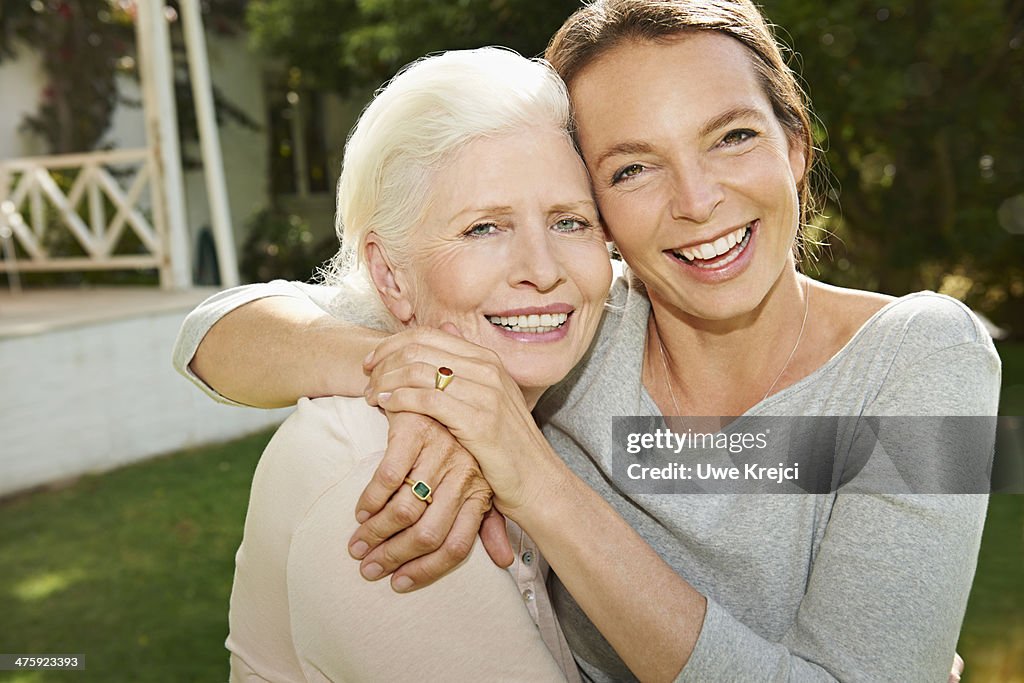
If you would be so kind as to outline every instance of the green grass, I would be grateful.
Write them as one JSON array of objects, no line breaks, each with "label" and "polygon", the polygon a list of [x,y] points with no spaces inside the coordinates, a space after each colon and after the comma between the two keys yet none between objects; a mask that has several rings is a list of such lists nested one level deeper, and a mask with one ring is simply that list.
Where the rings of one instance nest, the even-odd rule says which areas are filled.
[{"label": "green grass", "polygon": [[97,476],[85,477],[63,490],[35,492],[0,503],[0,653],[85,653],[86,671],[0,673],[2,681],[145,681],[149,682],[220,681],[228,679],[227,653],[222,645],[227,633],[227,608],[236,549],[240,541],[252,474],[269,433],[149,461]]},{"label": "green grass", "polygon": [[[237,441],[179,453],[97,476],[84,477],[69,487],[23,495],[0,503],[0,653],[82,653],[88,658],[86,671],[0,673],[0,681],[39,683],[54,681],[144,681],[148,682],[223,681],[228,675],[227,654],[223,647],[235,549],[240,541],[251,476],[269,433],[263,433]],[[1024,682],[1024,495],[992,497],[976,575],[959,647],[967,662],[965,683]],[[999,345],[1004,364],[1003,414],[1024,415],[1024,344]]]},{"label": "green grass", "polygon": [[1000,401],[1000,415],[1024,416],[1024,343],[1003,343],[997,344],[997,349],[1003,364],[1003,380]]}]

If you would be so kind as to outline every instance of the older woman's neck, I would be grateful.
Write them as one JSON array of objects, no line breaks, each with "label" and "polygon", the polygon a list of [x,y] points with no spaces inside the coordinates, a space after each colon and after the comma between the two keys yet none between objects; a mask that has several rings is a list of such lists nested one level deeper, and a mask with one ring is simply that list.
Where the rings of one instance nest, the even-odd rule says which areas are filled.
[{"label": "older woman's neck", "polygon": [[520,387],[527,407],[532,411],[548,387]]}]

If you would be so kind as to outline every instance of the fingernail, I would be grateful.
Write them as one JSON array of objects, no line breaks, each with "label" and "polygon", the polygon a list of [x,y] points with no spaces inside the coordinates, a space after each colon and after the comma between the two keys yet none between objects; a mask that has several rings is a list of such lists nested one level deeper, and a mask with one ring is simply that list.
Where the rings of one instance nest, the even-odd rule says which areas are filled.
[{"label": "fingernail", "polygon": [[377,395],[378,403],[384,403],[391,397],[392,393],[390,392],[383,392]]},{"label": "fingernail", "polygon": [[392,581],[392,586],[395,591],[400,593],[408,591],[413,585],[413,580],[407,576],[399,576]]},{"label": "fingernail", "polygon": [[374,562],[367,565],[361,569],[361,572],[364,577],[369,580],[374,580],[380,577],[383,572],[383,568],[378,564]]},{"label": "fingernail", "polygon": [[366,522],[371,516],[369,512],[365,510],[359,510],[356,515],[357,522],[361,524]]},{"label": "fingernail", "polygon": [[367,553],[369,549],[368,545],[365,541],[359,540],[352,544],[349,548],[351,555],[357,559],[362,559]]},{"label": "fingernail", "polygon": [[372,362],[374,355],[375,351],[371,351],[363,360],[362,362],[364,366],[369,364]]}]

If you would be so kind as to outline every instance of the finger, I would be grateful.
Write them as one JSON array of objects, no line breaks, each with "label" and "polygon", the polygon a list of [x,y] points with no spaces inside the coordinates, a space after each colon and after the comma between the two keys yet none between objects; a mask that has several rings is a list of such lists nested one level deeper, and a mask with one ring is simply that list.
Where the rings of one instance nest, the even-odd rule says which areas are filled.
[{"label": "finger", "polygon": [[490,504],[479,497],[468,499],[459,512],[450,532],[442,544],[436,551],[410,561],[397,568],[391,580],[392,588],[397,592],[401,593],[425,587],[441,578],[460,565],[471,553],[485,512],[490,509]]},{"label": "finger", "polygon": [[450,322],[445,322],[441,324],[439,329],[444,332],[453,336],[463,339],[465,338],[461,332],[455,324]]},{"label": "finger", "polygon": [[[402,527],[385,537],[372,544],[371,549],[361,563],[361,570],[365,578],[373,580],[389,574],[402,565],[414,559],[435,551],[441,547],[451,530],[463,504],[462,487],[450,485],[439,489],[440,493],[427,508],[415,524]],[[362,528],[355,533],[362,540]],[[375,530],[368,528],[366,533],[372,534]]]},{"label": "finger", "polygon": [[[371,405],[378,405],[380,393],[389,393],[400,387],[410,386],[424,388],[435,388],[436,379],[439,366],[418,361],[407,364],[395,365],[390,363],[378,365],[377,369],[371,374],[364,392],[367,402]],[[465,366],[465,362],[458,365]]]},{"label": "finger", "polygon": [[[383,542],[419,522],[429,505],[416,497],[408,486],[404,486],[404,490],[399,490],[381,512],[371,517],[359,527],[349,540],[348,549],[354,559],[364,559]],[[379,578],[381,574],[377,576],[368,578]]]},{"label": "finger", "polygon": [[[405,477],[409,475],[427,442],[426,435],[431,419],[411,413],[389,415],[388,441],[384,456],[356,504],[356,519],[361,523],[380,512],[404,483]],[[426,471],[425,476],[433,474]]]},{"label": "finger", "polygon": [[952,667],[949,678],[949,683],[959,683],[964,669],[964,661],[958,653],[954,653],[954,658]]},{"label": "finger", "polygon": [[417,334],[402,333],[383,340],[374,351],[373,357],[363,368],[370,373],[381,363],[396,356],[400,362],[421,361],[430,363],[436,366],[440,364],[436,359],[437,353],[473,358],[485,358],[496,357],[491,351],[465,340],[458,336],[430,328],[416,328]]},{"label": "finger", "polygon": [[[464,426],[473,421],[478,412],[477,407],[481,404],[466,400],[460,400],[459,392],[443,392],[430,388],[401,387],[392,392],[379,395],[378,399],[382,407],[389,412],[397,413],[410,412],[431,417],[449,428],[453,435],[457,438],[465,431]],[[471,390],[463,393],[473,394]]]},{"label": "finger", "polygon": [[497,509],[492,507],[485,515],[479,533],[482,544],[493,562],[499,567],[506,568],[510,566],[515,558],[508,535],[505,518]]},{"label": "finger", "polygon": [[[505,391],[501,384],[503,375],[496,366],[465,358],[453,357],[449,359],[440,359],[446,366],[459,368],[443,392],[465,402],[480,398],[483,394],[483,390],[488,388],[492,391]],[[369,381],[366,391],[368,403],[380,405],[381,395],[391,393],[400,388],[405,387],[436,390],[437,365],[418,362],[413,363],[385,371],[383,363],[375,370]]]}]

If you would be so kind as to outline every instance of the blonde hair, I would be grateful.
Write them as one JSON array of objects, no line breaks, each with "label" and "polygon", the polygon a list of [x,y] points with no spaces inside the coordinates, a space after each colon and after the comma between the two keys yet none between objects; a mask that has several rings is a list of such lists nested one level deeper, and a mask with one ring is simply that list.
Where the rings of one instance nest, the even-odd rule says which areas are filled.
[{"label": "blonde hair", "polygon": [[567,92],[561,79],[545,61],[528,59],[509,49],[489,47],[472,50],[451,51],[420,59],[407,66],[379,91],[361,115],[347,142],[337,194],[336,231],[342,246],[323,276],[326,283],[342,287],[347,316],[382,329],[396,329],[397,323],[385,309],[371,281],[365,259],[365,242],[370,232],[378,236],[394,268],[407,266],[411,255],[411,239],[429,201],[432,178],[465,145],[477,139],[546,127],[569,132],[570,110]]}]

